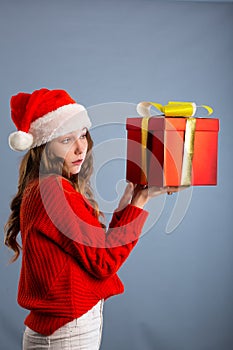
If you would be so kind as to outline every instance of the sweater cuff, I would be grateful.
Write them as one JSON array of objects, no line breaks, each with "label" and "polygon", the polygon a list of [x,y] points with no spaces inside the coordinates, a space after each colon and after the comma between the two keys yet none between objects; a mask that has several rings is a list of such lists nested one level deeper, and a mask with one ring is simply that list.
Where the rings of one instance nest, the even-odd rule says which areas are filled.
[{"label": "sweater cuff", "polygon": [[126,207],[120,210],[118,210],[116,209],[113,213],[112,218],[109,224],[109,228],[116,226],[121,218],[121,217],[123,213],[126,208]]},{"label": "sweater cuff", "polygon": [[131,226],[134,222],[135,228],[136,226],[138,232],[141,232],[142,229],[149,214],[149,212],[141,208],[139,208],[131,204],[128,204],[121,215],[120,222],[121,222],[121,226],[126,224],[131,223]]},{"label": "sweater cuff", "polygon": [[148,212],[144,210],[130,204],[125,207],[120,219],[108,232],[106,244],[106,247],[115,247],[125,245],[132,242],[136,241],[139,237],[141,233],[144,224],[149,214]]}]

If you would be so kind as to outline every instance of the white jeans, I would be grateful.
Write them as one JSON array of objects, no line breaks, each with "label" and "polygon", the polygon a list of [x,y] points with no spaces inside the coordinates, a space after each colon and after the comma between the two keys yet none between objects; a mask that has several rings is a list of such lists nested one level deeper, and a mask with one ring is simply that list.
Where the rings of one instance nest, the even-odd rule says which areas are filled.
[{"label": "white jeans", "polygon": [[78,318],[66,324],[57,330],[50,336],[45,336],[33,331],[30,328],[26,327],[23,337],[23,350],[38,350],[42,349],[51,350],[98,350],[100,347],[102,333],[103,317],[103,300],[100,300],[94,307],[85,314]]}]

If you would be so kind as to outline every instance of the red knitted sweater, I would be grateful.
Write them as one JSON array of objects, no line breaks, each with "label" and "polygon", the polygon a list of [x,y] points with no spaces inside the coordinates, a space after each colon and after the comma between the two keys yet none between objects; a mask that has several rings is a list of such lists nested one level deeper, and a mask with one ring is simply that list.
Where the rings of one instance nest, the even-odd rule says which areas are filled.
[{"label": "red knitted sweater", "polygon": [[94,214],[94,210],[88,201],[79,193],[75,190],[69,182],[60,176],[52,175],[39,180],[33,181],[27,187],[24,193],[20,211],[20,228],[22,240],[22,264],[18,289],[18,304],[31,311],[25,320],[25,324],[33,330],[44,335],[49,335],[68,322],[81,316],[93,307],[98,301],[123,292],[124,288],[122,283],[116,273],[127,257],[137,242],[148,213],[141,209],[128,204],[120,213],[115,211],[107,233],[101,226]]}]

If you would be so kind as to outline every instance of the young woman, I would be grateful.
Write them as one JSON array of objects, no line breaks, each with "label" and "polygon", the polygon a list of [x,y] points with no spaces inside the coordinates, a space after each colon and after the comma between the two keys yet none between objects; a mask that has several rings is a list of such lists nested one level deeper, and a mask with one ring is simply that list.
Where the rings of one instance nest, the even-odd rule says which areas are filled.
[{"label": "young woman", "polygon": [[93,169],[92,154],[93,143],[89,131],[91,123],[85,108],[76,102],[63,90],[50,90],[43,88],[30,94],[21,92],[11,98],[11,116],[18,130],[10,135],[9,142],[11,148],[20,151],[28,150],[21,162],[19,173],[18,191],[11,203],[11,213],[5,228],[5,244],[15,252],[13,262],[18,258],[21,249],[16,236],[21,232],[22,250],[22,263],[18,291],[18,304],[31,311],[25,320],[26,327],[23,338],[23,349],[75,349],[90,350],[99,349],[101,340],[103,303],[107,298],[123,292],[124,287],[116,273],[127,258],[137,242],[148,214],[143,208],[149,199],[166,191],[158,188],[144,189],[129,183],[113,216],[108,231],[102,222],[103,216],[94,198],[90,183],[90,178]]}]

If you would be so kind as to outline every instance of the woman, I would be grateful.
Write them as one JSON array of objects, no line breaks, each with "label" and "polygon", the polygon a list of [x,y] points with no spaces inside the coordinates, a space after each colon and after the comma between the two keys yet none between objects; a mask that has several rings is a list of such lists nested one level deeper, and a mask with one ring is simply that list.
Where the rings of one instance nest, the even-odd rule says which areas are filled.
[{"label": "woman", "polygon": [[9,142],[11,148],[20,151],[28,150],[22,160],[19,172],[18,192],[11,203],[11,214],[5,228],[5,244],[15,252],[13,262],[18,258],[21,249],[16,236],[21,232],[22,248],[22,263],[18,291],[18,304],[31,311],[25,320],[26,327],[23,338],[23,350],[36,349],[99,349],[101,340],[103,302],[109,297],[123,292],[124,287],[116,273],[127,258],[137,242],[148,213],[142,209],[150,198],[165,192],[165,189],[142,189],[132,183],[128,184],[107,231],[102,221],[103,217],[94,198],[90,183],[90,177],[92,173],[92,148],[93,144],[89,131],[91,123],[85,108],[76,102],[63,90],[49,90],[44,88],[31,93],[19,93],[11,98],[11,116],[18,130],[10,135]]}]

